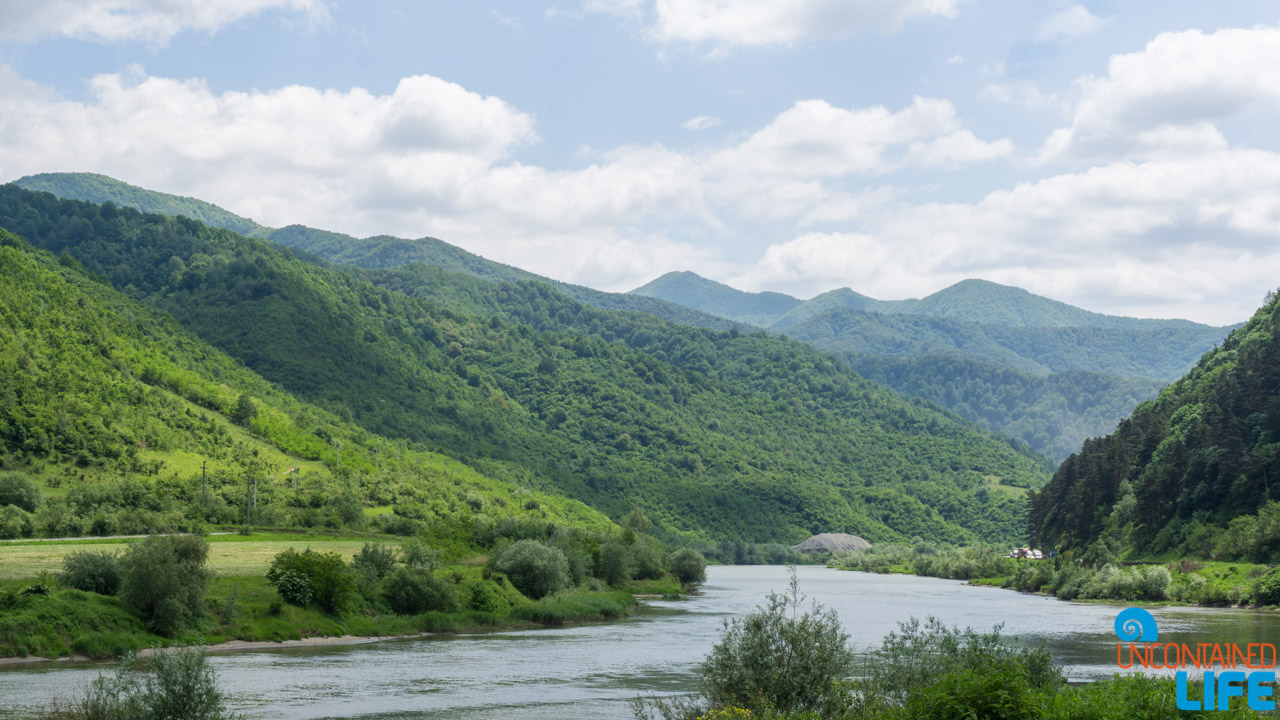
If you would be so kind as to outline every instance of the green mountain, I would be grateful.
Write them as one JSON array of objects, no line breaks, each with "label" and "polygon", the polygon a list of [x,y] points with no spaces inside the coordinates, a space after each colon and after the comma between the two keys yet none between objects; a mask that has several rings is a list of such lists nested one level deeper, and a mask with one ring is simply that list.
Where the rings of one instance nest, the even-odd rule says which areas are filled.
[{"label": "green mountain", "polygon": [[1179,376],[1204,352],[1220,341],[1229,330],[1180,320],[1149,320],[1097,314],[1015,288],[980,280],[966,280],[921,299],[880,301],[841,287],[802,302],[784,295],[744,293],[690,273],[670,273],[632,292],[660,298],[788,335],[837,356],[862,373],[898,391],[929,400],[997,432],[1014,437],[1058,462],[1079,447],[1083,439],[1109,432],[1140,401],[1153,398],[1160,385]]},{"label": "green mountain", "polygon": [[1047,472],[1034,456],[926,403],[907,401],[804,345],[780,337],[675,325],[645,313],[599,309],[583,304],[544,282],[494,283],[424,265],[386,270],[346,269],[182,217],[163,217],[3,186],[0,190],[0,223],[43,249],[64,255],[130,296],[174,317],[183,327],[289,392],[383,437],[413,441],[460,460],[489,477],[519,477],[524,486],[577,498],[615,518],[641,505],[664,533],[766,540],[798,540],[818,530],[849,531],[874,539],[921,537],[953,541],[983,538],[1008,542],[1021,530],[1023,489],[1039,486]]},{"label": "green mountain", "polygon": [[774,292],[750,293],[737,290],[727,285],[709,280],[691,272],[671,272],[659,277],[647,284],[629,292],[633,295],[656,298],[757,327],[769,327],[773,320],[801,304],[800,300],[784,294]]},{"label": "green mountain", "polygon": [[598,532],[611,526],[607,518],[578,502],[522,488],[515,480],[486,477],[455,460],[400,441],[378,436],[290,395],[183,329],[173,318],[128,298],[87,273],[70,254],[59,259],[0,229],[0,457],[7,472],[0,474],[0,488],[13,488],[15,476],[53,489],[35,513],[0,501],[0,536],[152,533],[185,530],[205,523],[236,524],[245,522],[246,478],[253,477],[253,516],[256,524],[304,527],[365,526],[370,520],[382,530],[408,535],[424,530],[443,541],[475,541],[475,529],[508,522],[545,521]]},{"label": "green mountain", "polygon": [[662,299],[709,313],[766,329],[785,330],[835,310],[867,311],[881,314],[910,315],[952,319],[989,326],[1065,328],[1082,327],[1128,329],[1144,332],[1170,328],[1203,330],[1208,327],[1184,320],[1158,320],[1111,316],[1092,312],[1033,294],[1022,289],[978,279],[964,280],[921,299],[882,301],[859,294],[848,288],[832,290],[805,301],[775,292],[748,293],[702,277],[693,272],[671,272],[635,290],[631,294]]},{"label": "green mountain", "polygon": [[1143,555],[1173,551],[1190,554],[1220,553],[1224,558],[1249,558],[1264,562],[1280,561],[1280,487],[1272,491],[1271,481],[1280,477],[1280,303],[1272,293],[1265,304],[1244,326],[1232,332],[1220,347],[1206,353],[1186,375],[1162,391],[1156,400],[1143,404],[1109,436],[1090,441],[1061,465],[1050,484],[1035,496],[1029,521],[1029,534],[1047,547],[1082,548],[1103,540],[1110,550],[1127,549]]},{"label": "green mountain", "polygon": [[295,225],[277,229],[269,228],[203,201],[144,189],[105,176],[87,173],[48,173],[21,178],[12,184],[31,190],[49,192],[60,197],[134,208],[144,212],[192,218],[210,226],[228,229],[241,234],[264,238],[338,264],[374,269],[390,268],[413,264],[425,264],[497,282],[539,281],[554,285],[567,295],[594,307],[647,312],[672,322],[716,329],[735,327],[736,323],[674,303],[654,298],[606,292],[553,280],[510,266],[489,260],[434,238],[405,239],[387,236],[358,239],[349,235]]},{"label": "green mountain", "polygon": [[1026,441],[1033,448],[1057,462],[1079,449],[1082,439],[1106,435],[1140,403],[1156,396],[1163,382],[1084,371],[1070,371],[1042,376],[984,362],[945,356],[927,356],[909,359],[847,354],[844,359],[863,376],[907,394],[930,400],[989,430]]}]

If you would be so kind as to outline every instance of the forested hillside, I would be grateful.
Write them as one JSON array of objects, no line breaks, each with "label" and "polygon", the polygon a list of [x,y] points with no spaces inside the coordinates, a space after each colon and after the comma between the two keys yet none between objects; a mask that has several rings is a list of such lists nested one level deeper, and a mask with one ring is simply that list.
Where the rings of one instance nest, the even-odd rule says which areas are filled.
[{"label": "forested hillside", "polygon": [[1164,383],[1138,378],[1128,378],[1088,371],[1069,371],[1041,376],[985,362],[945,356],[929,356],[907,359],[848,354],[843,356],[859,374],[907,394],[930,400],[988,429],[1023,440],[1052,459],[1059,461],[1079,449],[1081,439],[1106,435],[1140,403],[1156,396]]},{"label": "forested hillside", "polygon": [[413,264],[425,264],[497,282],[539,281],[551,284],[567,295],[594,307],[641,311],[681,324],[718,329],[736,327],[737,323],[672,302],[628,294],[610,293],[545,278],[515,267],[492,261],[431,237],[410,239],[382,236],[360,239],[344,234],[297,225],[272,229],[200,200],[147,190],[109,177],[87,173],[48,173],[21,178],[12,184],[32,190],[50,192],[60,197],[99,203],[108,202],[150,213],[193,218],[213,227],[229,229],[242,234],[264,238],[338,264],[373,269],[390,268]]},{"label": "forested hillside", "polygon": [[1101,542],[1104,550],[1151,554],[1170,551],[1272,562],[1280,561],[1280,486],[1271,489],[1280,477],[1280,304],[1273,293],[1265,304],[1242,328],[1233,331],[1221,347],[1205,354],[1187,375],[1165,389],[1156,400],[1142,405],[1112,435],[1088,442],[1060,466],[1052,482],[1034,497],[1029,524],[1031,536],[1047,547],[1082,548]]},{"label": "forested hillside", "polygon": [[421,276],[390,271],[378,282],[301,259],[269,245],[187,220],[71,201],[7,186],[0,188],[0,223],[52,252],[67,254],[112,285],[174,316],[185,327],[286,389],[384,436],[412,440],[464,460],[489,476],[523,476],[523,483],[584,500],[616,518],[641,504],[666,532],[796,541],[817,530],[846,530],[871,538],[1008,539],[1017,536],[1022,518],[1021,488],[1037,486],[1046,472],[1033,457],[923,404],[907,402],[806,346],[762,333],[721,332],[674,325],[646,315],[587,307],[544,283],[496,285],[432,268]]},{"label": "forested hillside", "polygon": [[[246,478],[256,479],[252,518],[259,525],[314,527],[366,526],[366,508],[389,511],[371,516],[379,529],[409,535],[426,529],[441,540],[472,540],[476,528],[495,527],[510,518],[545,520],[587,530],[607,529],[609,520],[580,503],[522,488],[512,482],[485,477],[456,461],[402,441],[383,438],[296,399],[182,329],[173,319],[127,298],[87,274],[69,254],[58,260],[0,229],[0,454],[5,472],[0,473],[0,537],[170,532],[211,524],[245,523]],[[42,503],[29,491],[41,485],[49,497]]]}]

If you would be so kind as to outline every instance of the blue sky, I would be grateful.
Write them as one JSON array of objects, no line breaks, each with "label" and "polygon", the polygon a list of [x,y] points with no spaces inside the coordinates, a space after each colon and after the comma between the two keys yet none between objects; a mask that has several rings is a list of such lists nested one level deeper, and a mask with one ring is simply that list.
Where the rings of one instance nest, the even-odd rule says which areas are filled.
[{"label": "blue sky", "polygon": [[843,285],[883,299],[922,296],[966,277],[982,277],[1103,312],[1227,323],[1245,319],[1280,278],[1280,151],[1274,131],[1280,104],[1280,6],[1273,2],[1071,2],[1011,0],[562,0],[557,3],[342,2],[338,0],[51,0],[39,3],[0,0],[0,182],[46,171],[98,171],[149,188],[199,197],[271,226],[298,223],[360,235],[436,236],[486,256],[558,278],[611,290],[627,290],[669,270],[690,269],[748,290],[777,290],[805,297]]}]

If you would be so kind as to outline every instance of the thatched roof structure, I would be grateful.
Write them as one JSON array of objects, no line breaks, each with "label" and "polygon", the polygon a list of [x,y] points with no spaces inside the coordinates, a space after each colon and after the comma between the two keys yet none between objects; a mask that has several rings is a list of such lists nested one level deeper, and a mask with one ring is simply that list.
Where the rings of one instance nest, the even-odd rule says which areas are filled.
[{"label": "thatched roof structure", "polygon": [[822,533],[811,537],[792,548],[802,553],[817,552],[844,552],[869,549],[871,545],[868,541],[858,536],[842,533]]}]

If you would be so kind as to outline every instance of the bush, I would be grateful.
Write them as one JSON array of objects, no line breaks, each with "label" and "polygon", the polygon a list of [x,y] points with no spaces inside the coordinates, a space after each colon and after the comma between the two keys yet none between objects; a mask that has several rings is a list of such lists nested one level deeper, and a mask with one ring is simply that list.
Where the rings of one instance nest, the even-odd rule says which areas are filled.
[{"label": "bush", "polygon": [[604,544],[601,548],[598,577],[610,585],[620,585],[631,578],[630,547],[617,541]]},{"label": "bush", "polygon": [[770,593],[766,606],[726,624],[724,634],[699,669],[700,688],[711,709],[742,707],[755,710],[772,709],[782,713],[820,711],[831,704],[839,680],[849,676],[856,658],[847,645],[848,639],[834,611],[825,611],[815,603],[808,611],[800,611],[805,598],[799,591],[797,578],[793,569],[789,589],[785,594]]},{"label": "bush", "polygon": [[14,539],[33,536],[35,532],[35,523],[32,515],[26,511],[15,505],[0,505],[0,539]]},{"label": "bush", "polygon": [[197,649],[189,648],[168,652],[157,653],[143,660],[132,658],[117,669],[114,675],[99,675],[81,697],[69,703],[57,703],[47,717],[58,720],[229,720],[239,717],[227,710],[224,697],[217,685],[217,679],[204,654]]},{"label": "bush", "polygon": [[130,546],[120,559],[121,576],[120,595],[124,605],[138,612],[152,631],[162,635],[171,635],[189,625],[203,613],[203,598],[210,577],[205,565],[209,550],[208,542],[200,536],[184,535],[180,536],[153,536]]},{"label": "bush", "polygon": [[534,540],[522,540],[505,549],[495,560],[494,567],[508,576],[514,586],[527,597],[537,599],[567,587],[569,580],[568,561],[558,548],[548,546]]},{"label": "bush", "polygon": [[102,551],[77,551],[63,557],[63,572],[58,576],[63,585],[80,590],[105,595],[115,595],[119,590],[122,578],[117,553]]},{"label": "bush", "polygon": [[[339,614],[349,606],[356,594],[355,578],[342,558],[337,553],[317,553],[309,549],[300,553],[290,548],[276,555],[266,575],[285,601],[304,606],[313,605],[330,614]],[[304,601],[308,588],[310,593],[309,600]]]},{"label": "bush", "polygon": [[379,580],[387,576],[394,567],[396,560],[396,553],[390,546],[372,543],[366,543],[359,552],[353,558],[351,562],[353,568],[359,573]]},{"label": "bush", "polygon": [[404,564],[411,569],[428,572],[438,569],[441,563],[442,557],[440,552],[416,539],[401,546],[401,551]]},{"label": "bush", "polygon": [[0,477],[0,506],[10,505],[15,506],[27,512],[35,512],[40,505],[41,495],[37,486],[27,477],[14,473],[2,473]]},{"label": "bush", "polygon": [[1275,605],[1280,604],[1280,570],[1273,570],[1256,581],[1255,590],[1255,596],[1257,604],[1264,605]]},{"label": "bush", "polygon": [[661,550],[642,540],[632,546],[631,560],[632,576],[638,579],[660,579],[665,573]]},{"label": "bush", "polygon": [[670,555],[669,562],[671,571],[683,585],[691,585],[706,581],[706,560],[701,554],[694,550],[687,548],[683,548]]},{"label": "bush", "polygon": [[[899,630],[886,636],[880,649],[873,653],[864,684],[865,694],[891,706],[906,704],[913,694],[949,675],[993,673],[1002,668],[1011,668],[1020,673],[1028,686],[1034,690],[1058,688],[1063,682],[1060,670],[1054,665],[1047,650],[1011,647],[1004,642],[998,625],[989,633],[949,628],[932,616],[922,625],[915,618],[899,624]],[[952,690],[958,693],[968,691],[957,687]]]},{"label": "bush", "polygon": [[496,613],[507,608],[508,603],[501,590],[491,581],[479,580],[473,582],[468,585],[471,609],[482,612]]},{"label": "bush", "polygon": [[397,614],[408,615],[415,615],[427,612],[457,612],[461,608],[456,587],[451,583],[436,577],[431,573],[412,570],[408,568],[400,568],[386,579],[384,594],[388,603]]}]

